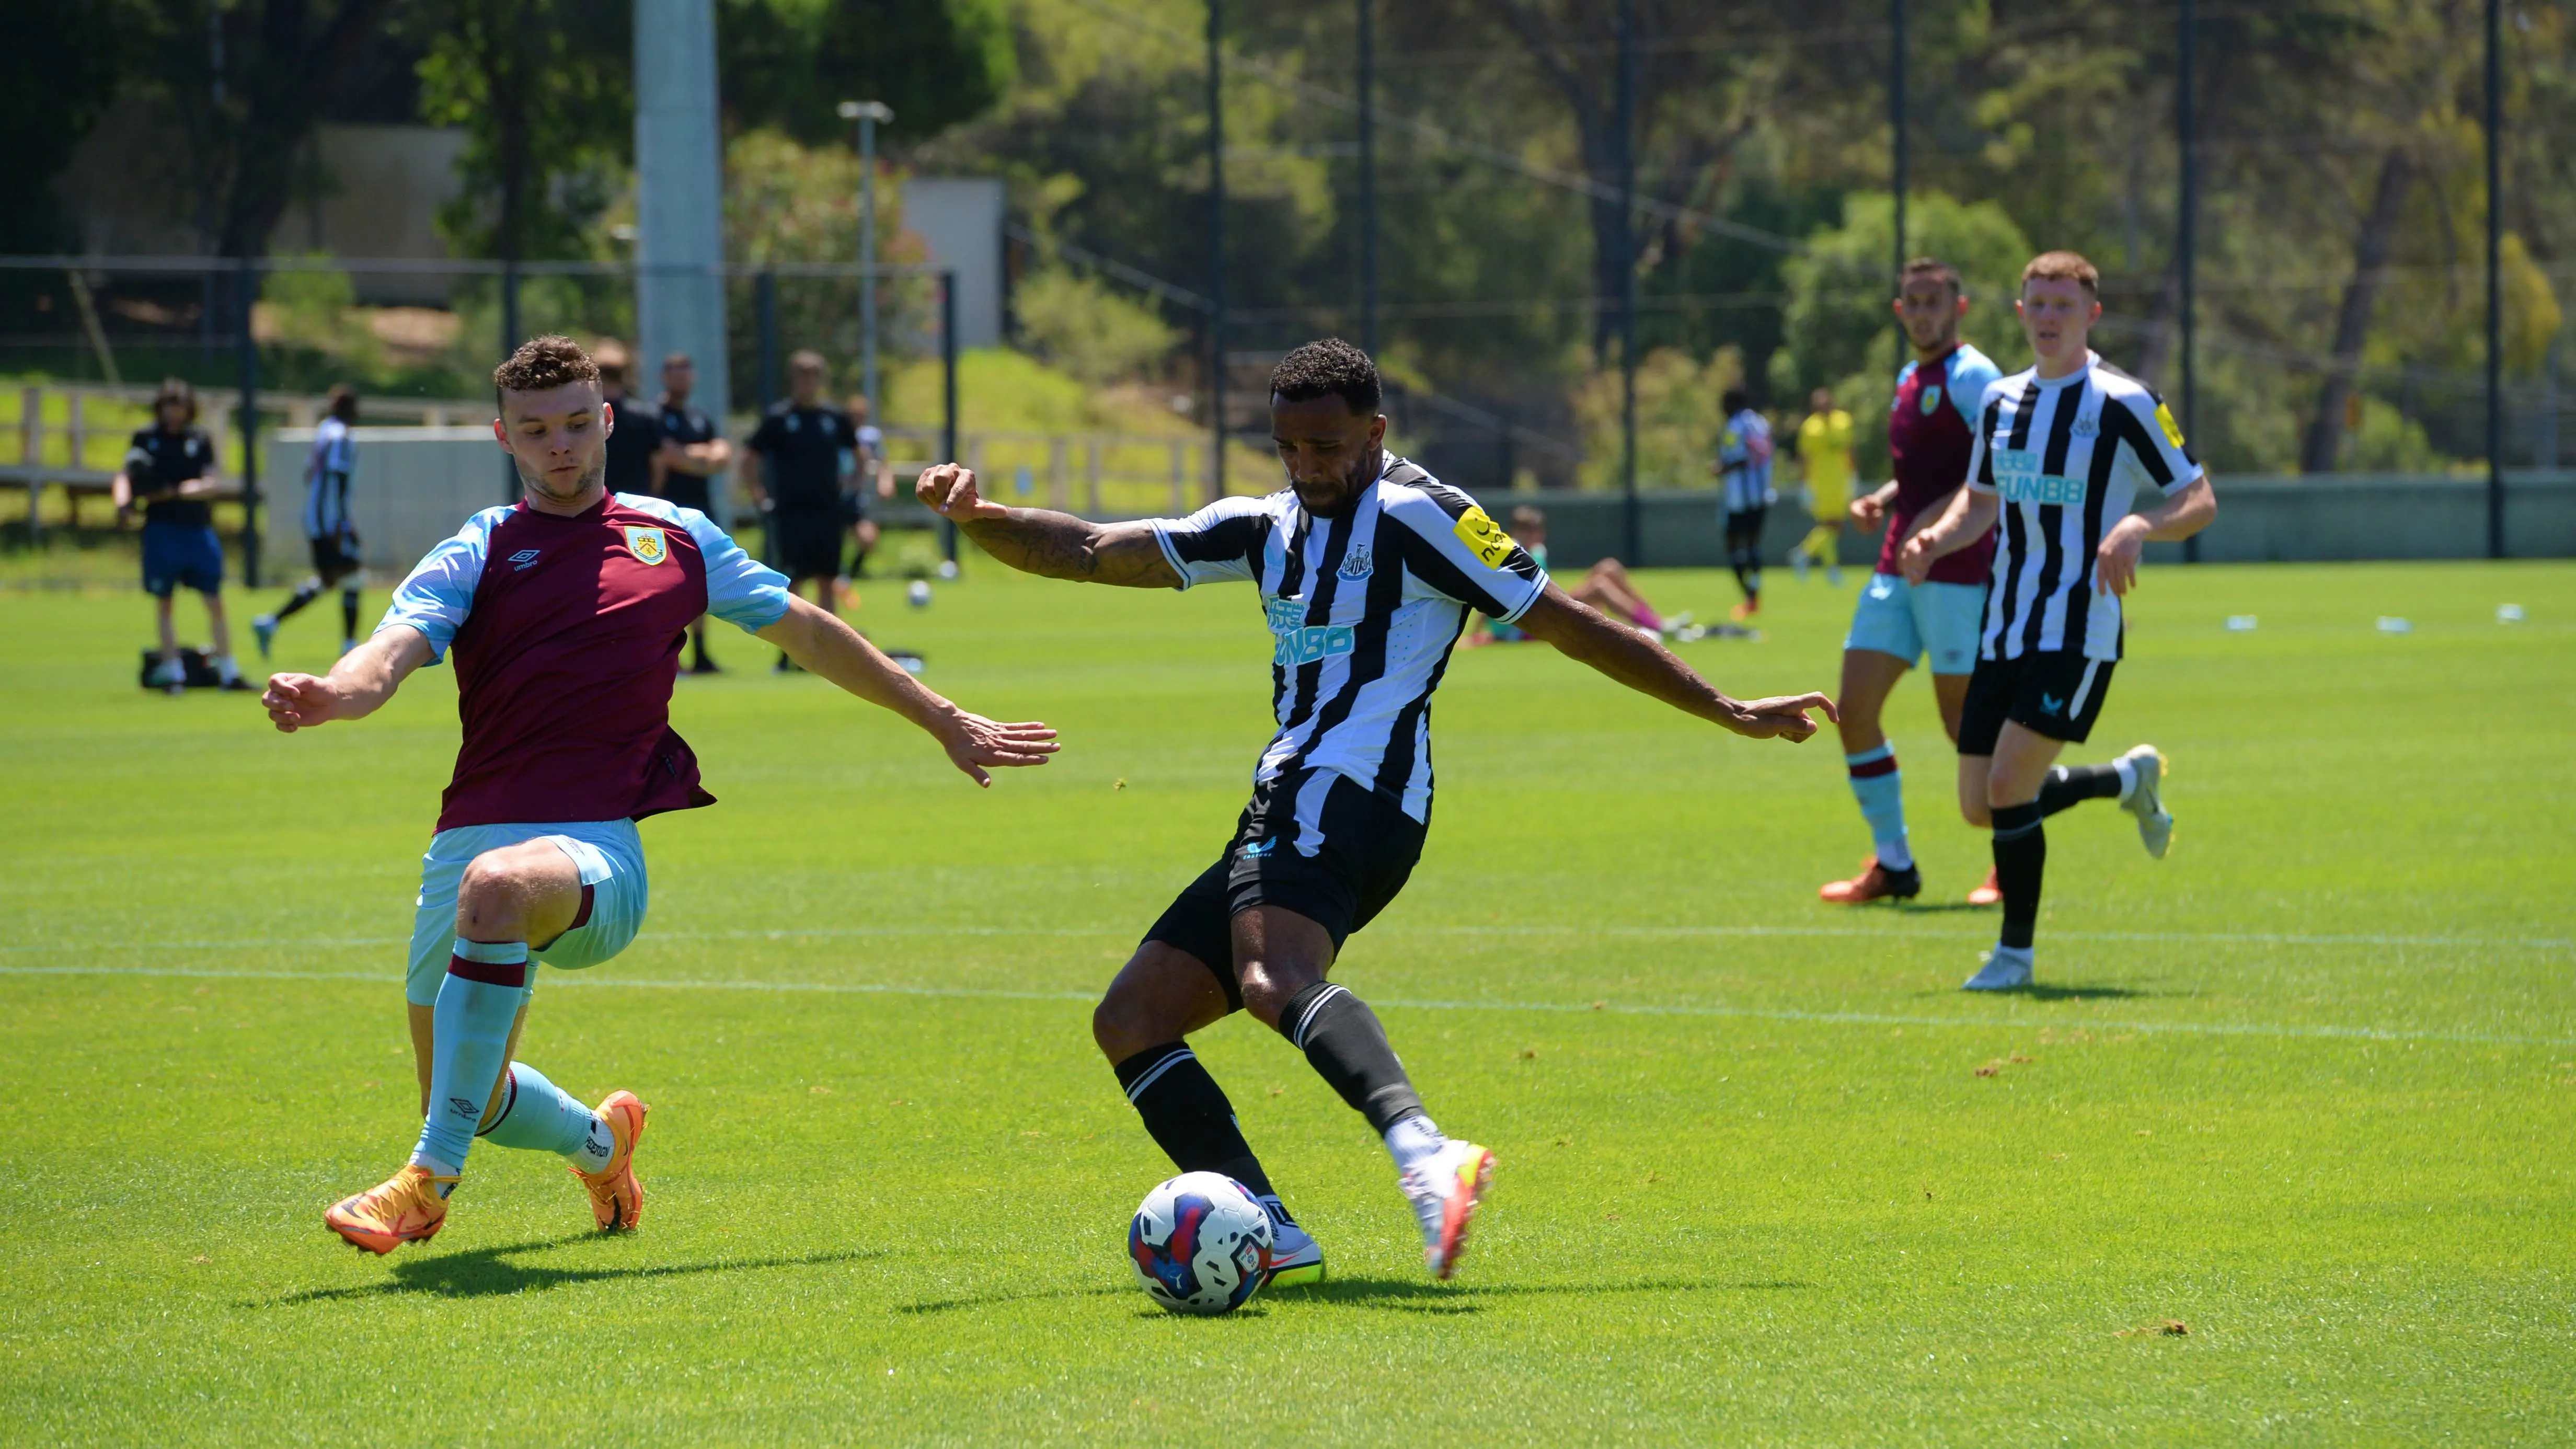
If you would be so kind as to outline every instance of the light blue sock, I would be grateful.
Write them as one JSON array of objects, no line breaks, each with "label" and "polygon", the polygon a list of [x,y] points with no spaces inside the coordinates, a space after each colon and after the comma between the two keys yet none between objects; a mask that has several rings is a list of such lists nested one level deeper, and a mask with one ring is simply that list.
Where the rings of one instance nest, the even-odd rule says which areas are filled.
[{"label": "light blue sock", "polygon": [[459,939],[435,1004],[430,1103],[413,1160],[444,1176],[460,1172],[489,1100],[507,1062],[508,1039],[518,1011],[529,995],[526,981],[531,971],[525,942],[483,943]]},{"label": "light blue sock", "polygon": [[1914,865],[1904,818],[1901,780],[1892,745],[1883,743],[1880,747],[1846,755],[1850,785],[1872,834],[1877,860],[1889,870],[1904,870]]},{"label": "light blue sock", "polygon": [[594,1112],[526,1063],[512,1062],[504,1088],[504,1100],[497,1117],[479,1136],[498,1146],[555,1153],[565,1157],[583,1171],[595,1173],[607,1166],[614,1151],[614,1138],[606,1123]]}]

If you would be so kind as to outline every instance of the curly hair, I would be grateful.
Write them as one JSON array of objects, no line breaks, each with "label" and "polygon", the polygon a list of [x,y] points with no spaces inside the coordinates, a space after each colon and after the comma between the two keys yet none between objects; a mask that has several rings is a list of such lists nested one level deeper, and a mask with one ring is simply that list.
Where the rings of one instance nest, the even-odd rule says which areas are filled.
[{"label": "curly hair", "polygon": [[505,405],[506,392],[539,392],[578,382],[598,382],[601,372],[592,358],[571,338],[550,333],[529,339],[492,373],[497,404]]},{"label": "curly hair", "polygon": [[1336,337],[1311,342],[1288,352],[1275,367],[1269,384],[1273,396],[1290,401],[1304,401],[1331,395],[1341,397],[1355,414],[1374,415],[1383,403],[1383,388],[1379,373],[1369,356],[1355,345]]}]

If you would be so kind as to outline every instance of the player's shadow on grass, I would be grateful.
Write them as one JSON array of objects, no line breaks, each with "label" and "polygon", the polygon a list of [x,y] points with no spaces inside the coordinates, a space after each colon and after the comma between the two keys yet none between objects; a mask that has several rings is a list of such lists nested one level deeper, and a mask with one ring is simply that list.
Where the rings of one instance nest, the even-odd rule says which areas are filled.
[{"label": "player's shadow on grass", "polygon": [[1618,1294],[1803,1291],[1815,1285],[1795,1280],[1707,1281],[1682,1279],[1538,1285],[1443,1284],[1414,1278],[1335,1278],[1301,1288],[1282,1290],[1275,1301],[1342,1304],[1375,1309],[1436,1314],[1464,1314],[1482,1311],[1482,1301],[1524,1297],[1605,1296]]},{"label": "player's shadow on grass", "polygon": [[[2035,982],[2024,986],[1977,994],[2015,998],[2042,1002],[2104,1000],[2149,999],[2163,993],[2112,985],[2063,985]],[[1920,999],[1952,999],[1964,994],[1956,989],[1934,989],[1916,993]]]},{"label": "player's shadow on grass", "polygon": [[846,1251],[803,1255],[590,1269],[523,1265],[509,1260],[514,1256],[603,1240],[598,1234],[584,1233],[556,1239],[428,1256],[406,1257],[393,1264],[391,1281],[354,1287],[306,1290],[250,1307],[284,1307],[308,1303],[412,1294],[467,1298],[541,1291],[584,1282],[651,1279],[688,1275],[823,1265],[883,1256],[883,1251]]},{"label": "player's shadow on grass", "polygon": [[2000,913],[2001,905],[1986,905],[1960,901],[1943,901],[1897,900],[1888,903],[1890,909],[1900,914],[1989,913]]}]

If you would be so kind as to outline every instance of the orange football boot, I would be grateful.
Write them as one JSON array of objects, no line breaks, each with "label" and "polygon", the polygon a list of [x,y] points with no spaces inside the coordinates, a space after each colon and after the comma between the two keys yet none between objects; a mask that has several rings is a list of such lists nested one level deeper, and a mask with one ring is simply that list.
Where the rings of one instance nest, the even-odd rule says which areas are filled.
[{"label": "orange football boot", "polygon": [[648,1107],[630,1091],[613,1091],[595,1110],[609,1124],[615,1145],[609,1164],[595,1175],[572,1166],[569,1170],[587,1187],[598,1229],[611,1232],[632,1230],[638,1225],[643,1209],[644,1191],[632,1168],[632,1158],[645,1127]]},{"label": "orange football boot", "polygon": [[1995,869],[1990,866],[1989,872],[1982,884],[1970,891],[1966,898],[1968,904],[1978,906],[1990,906],[2001,905],[2003,898]]},{"label": "orange football boot", "polygon": [[1886,899],[1910,899],[1919,894],[1921,886],[1919,869],[1911,868],[1900,872],[1889,870],[1873,856],[1867,863],[1861,874],[1852,879],[1828,883],[1819,888],[1820,900],[1827,903],[1860,905]]},{"label": "orange football boot", "polygon": [[435,1176],[425,1167],[411,1163],[378,1187],[345,1199],[325,1211],[326,1224],[350,1243],[381,1255],[406,1242],[430,1240],[443,1226],[449,1205],[438,1189],[442,1184],[451,1188],[459,1180],[453,1176]]},{"label": "orange football boot", "polygon": [[1760,613],[1760,595],[1755,595],[1730,608],[1730,619],[1739,622],[1751,619]]}]

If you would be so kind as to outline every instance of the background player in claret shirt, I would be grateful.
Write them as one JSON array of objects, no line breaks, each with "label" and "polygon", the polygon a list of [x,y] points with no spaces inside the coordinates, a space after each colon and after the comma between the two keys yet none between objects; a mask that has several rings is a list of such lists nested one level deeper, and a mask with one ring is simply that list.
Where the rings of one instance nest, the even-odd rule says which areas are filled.
[{"label": "background player in claret shirt", "polygon": [[893,499],[893,472],[886,458],[883,431],[872,422],[872,402],[863,394],[851,393],[844,408],[851,425],[850,444],[842,451],[841,466],[845,496],[844,507],[853,546],[849,565],[837,581],[845,598],[851,581],[865,576],[867,559],[881,537],[881,528],[870,513]]},{"label": "background player in claret shirt", "polygon": [[276,612],[255,617],[252,628],[263,659],[270,655],[279,624],[310,604],[335,583],[341,586],[342,654],[355,646],[360,603],[360,542],[350,504],[357,455],[352,434],[359,406],[355,389],[345,383],[333,385],[327,396],[325,414],[316,427],[304,475],[305,497],[301,515],[315,570]]},{"label": "background player in claret shirt", "polygon": [[274,675],[263,701],[283,732],[372,714],[412,671],[454,652],[464,739],[424,865],[406,989],[425,1119],[409,1163],[387,1182],[330,1207],[325,1222],[348,1241],[378,1252],[437,1233],[474,1137],[564,1155],[585,1184],[601,1229],[632,1229],[643,1204],[632,1162],[647,1110],[631,1092],[614,1092],[594,1111],[513,1058],[539,958],[565,970],[592,966],[621,952],[642,925],[649,889],[636,821],[657,812],[709,805],[693,753],[667,722],[683,629],[708,612],[773,641],[813,672],[922,726],[979,785],[990,767],[1042,764],[1056,746],[1043,724],[998,724],[963,711],[919,685],[836,617],[797,598],[701,513],[603,487],[610,421],[592,361],[568,338],[542,337],[523,345],[494,375],[501,413],[494,430],[525,487],[521,503],[478,513],[404,580],[375,635],[325,676]]},{"label": "background player in claret shirt", "polygon": [[[847,503],[841,484],[843,452],[856,446],[849,416],[822,398],[828,368],[821,354],[800,350],[789,359],[790,397],[771,406],[746,446],[740,476],[765,515],[771,535],[769,555],[794,586],[812,580],[815,602],[827,611],[833,609],[835,584],[840,574]],[[792,665],[784,653],[776,666],[783,671]]]},{"label": "background player in claret shirt", "polygon": [[191,385],[176,377],[165,380],[154,398],[154,424],[133,434],[125,465],[111,482],[112,497],[122,518],[140,503],[144,516],[142,544],[144,588],[155,600],[160,656],[152,681],[174,695],[184,691],[184,678],[173,614],[174,591],[181,585],[198,591],[208,614],[212,660],[223,689],[248,689],[230,652],[228,627],[221,595],[224,565],[222,544],[213,526],[210,499],[228,494],[210,438],[195,425],[198,409]]},{"label": "background player in claret shirt", "polygon": [[[1990,534],[1978,536],[1939,561],[1922,583],[1911,583],[1899,572],[1898,555],[1911,532],[1934,521],[1967,476],[1977,407],[1999,370],[1981,351],[1961,341],[1958,328],[1970,305],[1955,268],[1924,256],[1907,263],[1893,307],[1916,356],[1901,369],[1887,424],[1894,479],[1851,503],[1850,516],[1865,532],[1886,526],[1874,573],[1861,593],[1844,647],[1840,700],[1840,730],[1850,785],[1873,840],[1875,854],[1856,878],[1825,884],[1818,893],[1826,902],[1856,904],[1918,896],[1922,882],[1908,839],[1898,761],[1881,725],[1885,702],[1905,672],[1928,657],[1935,706],[1954,745],[1974,660],[1992,544]],[[2000,896],[1991,875],[1967,897],[1972,904],[1993,905]]]},{"label": "background player in claret shirt", "polygon": [[[1908,580],[1920,585],[1939,561],[2000,524],[1976,664],[1959,729],[1961,809],[1971,824],[1990,827],[2004,916],[2000,939],[1966,989],[2007,990],[2028,985],[2033,975],[2033,933],[2046,857],[2043,818],[2085,799],[2115,797],[2134,816],[2150,856],[2164,856],[2174,823],[2162,805],[2163,756],[2151,745],[2139,745],[2107,765],[2056,767],[2063,746],[2087,740],[2123,651],[2122,597],[2134,586],[2143,543],[2188,539],[2216,516],[2215,494],[2169,410],[2151,390],[2089,350],[2088,333],[2101,314],[2095,267],[2076,253],[2045,252],[2026,265],[2016,309],[2036,360],[2033,368],[1988,385],[1966,482],[1936,522],[1906,543],[1899,561]],[[2142,486],[2164,500],[2142,513],[2129,512]]]},{"label": "background player in claret shirt", "polygon": [[1336,338],[1291,350],[1272,374],[1272,428],[1289,486],[1262,498],[1228,497],[1189,517],[1107,525],[982,499],[974,474],[951,463],[924,470],[918,495],[1004,564],[1045,576],[1150,589],[1219,581],[1253,582],[1273,637],[1275,735],[1255,771],[1253,795],[1224,851],[1155,922],[1094,1013],[1094,1037],[1155,1140],[1181,1170],[1217,1170],[1245,1184],[1272,1212],[1278,1236],[1271,1281],[1286,1284],[1322,1276],[1322,1249],[1290,1217],[1236,1122],[1232,1106],[1184,1040],[1241,1008],[1283,1034],[1383,1139],[1420,1224],[1431,1271],[1448,1277],[1494,1162],[1486,1148],[1446,1137],[1433,1123],[1371,1010],[1327,976],[1343,943],[1395,898],[1419,855],[1431,810],[1430,700],[1470,611],[1481,611],[1644,693],[1744,736],[1803,740],[1817,728],[1805,711],[1831,708],[1821,693],[1740,703],[1721,694],[1652,638],[1570,599],[1468,496],[1382,449],[1381,379],[1365,353]]},{"label": "background player in claret shirt", "polygon": [[[694,361],[684,352],[669,352],[662,365],[663,390],[655,409],[656,431],[660,449],[655,491],[675,505],[716,517],[709,481],[732,464],[732,449],[716,419],[690,402],[695,382]],[[690,625],[693,650],[691,673],[712,674],[720,671],[706,648],[707,620],[703,615]]]}]

